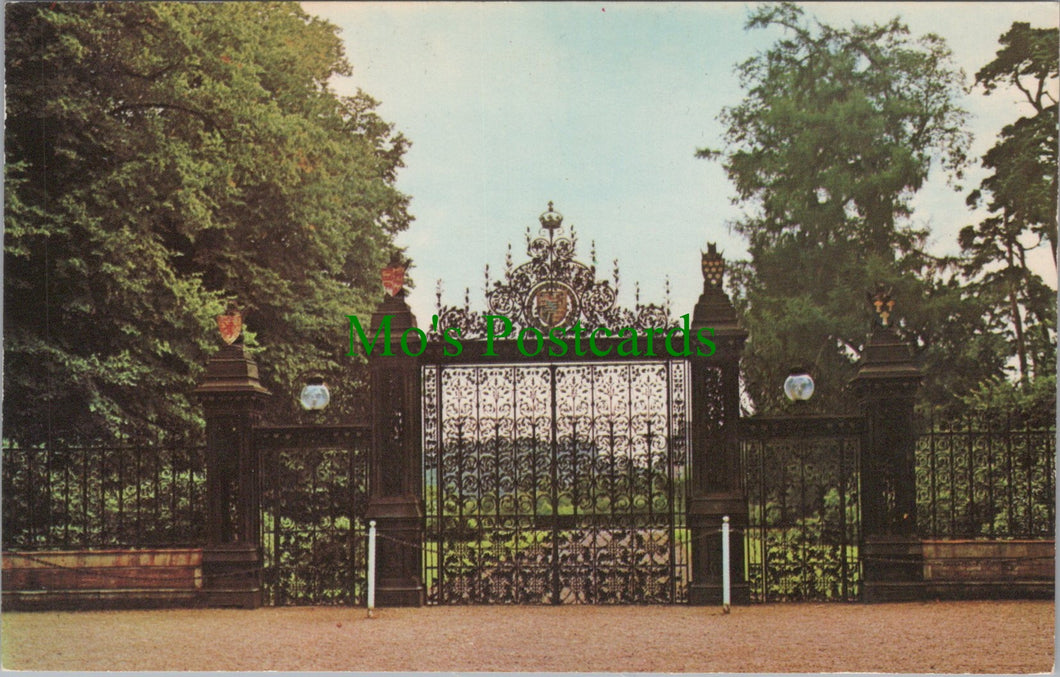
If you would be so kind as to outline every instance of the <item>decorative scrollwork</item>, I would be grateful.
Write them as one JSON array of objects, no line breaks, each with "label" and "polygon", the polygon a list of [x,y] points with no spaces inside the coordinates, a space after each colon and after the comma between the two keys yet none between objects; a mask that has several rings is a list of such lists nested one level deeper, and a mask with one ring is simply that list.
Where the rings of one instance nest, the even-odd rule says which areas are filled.
[{"label": "decorative scrollwork", "polygon": [[614,329],[629,327],[642,332],[650,328],[664,328],[674,326],[669,310],[669,300],[664,304],[640,304],[639,295],[632,310],[616,306],[618,291],[618,270],[616,262],[612,281],[597,279],[594,251],[592,264],[588,265],[576,259],[577,239],[572,228],[566,233],[562,227],[563,218],[549,202],[549,209],[539,217],[543,229],[536,237],[526,234],[528,261],[512,267],[510,248],[503,280],[490,281],[487,267],[485,297],[487,309],[484,313],[473,313],[470,308],[469,294],[465,294],[464,307],[442,305],[440,285],[437,294],[437,313],[440,321],[429,336],[437,341],[442,330],[452,327],[458,328],[463,339],[483,338],[486,333],[484,314],[502,315],[512,320],[514,328],[533,327],[545,333],[555,327],[569,327],[577,323],[588,329],[603,327]]}]

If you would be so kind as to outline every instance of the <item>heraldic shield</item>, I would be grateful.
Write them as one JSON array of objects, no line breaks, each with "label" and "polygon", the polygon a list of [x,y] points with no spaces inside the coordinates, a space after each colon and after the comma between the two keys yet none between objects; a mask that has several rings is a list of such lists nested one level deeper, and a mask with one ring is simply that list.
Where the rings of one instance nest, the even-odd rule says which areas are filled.
[{"label": "heraldic shield", "polygon": [[402,266],[390,266],[382,270],[382,284],[387,294],[392,297],[397,295],[403,287],[405,279],[405,268]]},{"label": "heraldic shield", "polygon": [[222,338],[227,345],[231,345],[240,336],[243,327],[242,314],[238,311],[233,310],[225,314],[216,316],[217,325]]}]

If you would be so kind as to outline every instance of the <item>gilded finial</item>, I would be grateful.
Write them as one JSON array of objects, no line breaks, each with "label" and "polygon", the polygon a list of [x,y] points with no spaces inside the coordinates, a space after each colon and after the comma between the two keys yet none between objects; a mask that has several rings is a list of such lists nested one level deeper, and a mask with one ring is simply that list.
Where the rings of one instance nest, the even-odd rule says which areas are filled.
[{"label": "gilded finial", "polygon": [[895,301],[892,297],[892,288],[882,283],[877,283],[874,292],[868,292],[867,297],[870,304],[873,308],[876,315],[874,323],[879,326],[886,327],[890,326],[889,319],[893,311],[895,305]]},{"label": "gilded finial", "polygon": [[705,288],[710,288],[721,289],[724,277],[725,267],[725,261],[723,256],[717,252],[716,243],[708,243],[708,249],[706,253],[701,252],[702,260],[702,268],[705,284]]}]

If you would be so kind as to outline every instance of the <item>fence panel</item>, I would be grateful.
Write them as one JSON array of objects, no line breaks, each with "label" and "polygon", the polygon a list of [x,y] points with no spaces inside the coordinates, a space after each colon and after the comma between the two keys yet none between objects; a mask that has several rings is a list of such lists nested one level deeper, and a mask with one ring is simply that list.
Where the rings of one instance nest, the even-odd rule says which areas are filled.
[{"label": "fence panel", "polygon": [[928,418],[923,434],[919,434],[916,453],[917,475],[918,529],[922,537],[936,539],[972,538],[1052,538],[1055,531],[1054,465],[1056,440],[1056,430],[1008,418],[995,423],[965,420],[941,423]]},{"label": "fence panel", "polygon": [[367,585],[366,571],[367,527],[364,516],[367,509],[369,434],[366,428],[354,426],[289,426],[256,428],[254,440],[264,467],[262,536],[266,603],[272,605],[358,605],[366,603]]},{"label": "fence panel", "polygon": [[861,572],[858,549],[860,535],[859,479],[861,419],[857,417],[800,416],[796,417],[758,417],[741,420],[741,445],[749,513],[748,531],[745,535],[745,569],[753,601],[787,601],[806,600],[833,601],[857,600],[860,593]]},{"label": "fence panel", "polygon": [[205,448],[200,445],[170,445],[152,442],[118,445],[62,445],[23,447],[5,441],[3,448],[3,546],[4,550],[91,549],[115,547],[181,547],[202,544],[205,531]]}]

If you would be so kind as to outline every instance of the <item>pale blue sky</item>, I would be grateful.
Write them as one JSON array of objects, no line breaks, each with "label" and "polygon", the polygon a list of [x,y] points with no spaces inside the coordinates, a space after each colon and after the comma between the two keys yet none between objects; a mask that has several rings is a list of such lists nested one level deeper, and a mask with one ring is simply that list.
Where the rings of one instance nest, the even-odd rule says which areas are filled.
[{"label": "pale blue sky", "polygon": [[[489,262],[494,278],[500,273],[509,241],[517,263],[525,258],[524,233],[551,199],[578,233],[581,258],[588,261],[590,240],[595,240],[601,275],[609,278],[612,259],[620,259],[622,304],[632,304],[633,282],[640,281],[642,300],[662,301],[665,275],[670,275],[675,315],[691,310],[700,291],[699,252],[711,240],[731,259],[745,255],[744,243],[726,226],[741,210],[730,204],[732,189],[718,164],[693,158],[696,147],[721,145],[723,130],[716,117],[722,107],[739,102],[742,93],[732,67],[769,46],[780,32],[742,29],[751,3],[309,3],[304,8],[340,26],[354,76],[333,83],[341,94],[360,88],[382,102],[378,112],[413,141],[397,186],[411,196],[415,223],[399,238],[415,262],[416,288],[409,298],[421,326],[430,323],[436,279],[443,279],[445,303],[462,303],[464,288],[470,286],[472,306],[483,310],[483,266]],[[866,23],[900,15],[916,36],[931,31],[945,38],[969,78],[995,55],[998,37],[1016,20],[1054,27],[1060,20],[1056,3],[895,3],[803,3],[808,12],[831,24]],[[958,228],[975,220],[964,205],[965,195],[984,175],[973,168],[958,194],[938,171],[916,200],[915,222],[932,227],[934,252],[955,252]],[[1015,94],[1001,92],[985,97],[975,90],[962,103],[971,113],[976,158],[992,145],[1000,128],[1022,113]],[[1046,251],[1037,262],[1055,286],[1056,273]]]}]

